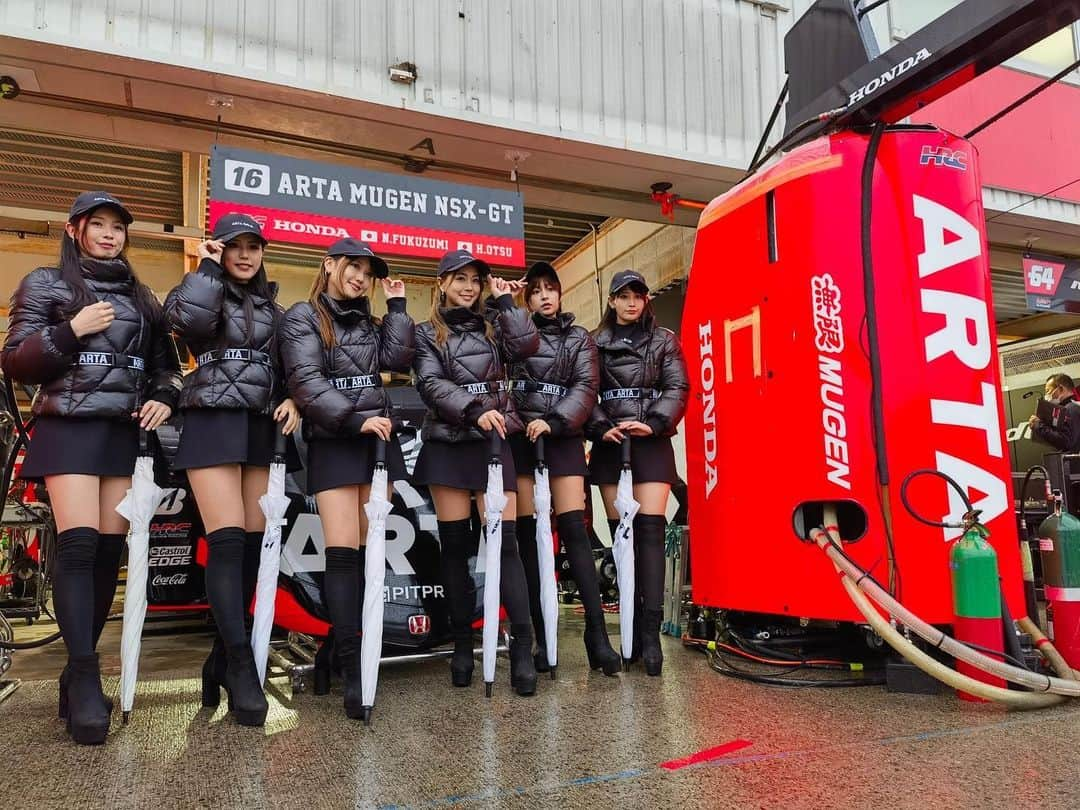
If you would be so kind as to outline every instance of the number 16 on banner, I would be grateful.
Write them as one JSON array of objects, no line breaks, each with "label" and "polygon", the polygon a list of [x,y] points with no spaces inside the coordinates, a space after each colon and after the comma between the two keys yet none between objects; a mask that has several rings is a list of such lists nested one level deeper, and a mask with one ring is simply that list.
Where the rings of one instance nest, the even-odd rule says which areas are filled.
[{"label": "number 16 on banner", "polygon": [[226,159],[224,170],[224,183],[227,190],[266,196],[270,195],[270,169],[268,165],[235,160]]}]

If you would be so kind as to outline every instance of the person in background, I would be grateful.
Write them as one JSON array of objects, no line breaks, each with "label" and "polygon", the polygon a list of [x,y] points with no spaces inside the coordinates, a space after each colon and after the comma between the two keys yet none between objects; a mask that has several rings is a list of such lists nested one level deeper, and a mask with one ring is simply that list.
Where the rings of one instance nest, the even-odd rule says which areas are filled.
[{"label": "person in background", "polygon": [[1080,403],[1077,402],[1075,384],[1071,377],[1063,373],[1050,375],[1044,386],[1044,399],[1054,406],[1053,417],[1050,423],[1045,423],[1036,415],[1032,415],[1029,420],[1033,436],[1062,452],[1073,453],[1080,451]]}]

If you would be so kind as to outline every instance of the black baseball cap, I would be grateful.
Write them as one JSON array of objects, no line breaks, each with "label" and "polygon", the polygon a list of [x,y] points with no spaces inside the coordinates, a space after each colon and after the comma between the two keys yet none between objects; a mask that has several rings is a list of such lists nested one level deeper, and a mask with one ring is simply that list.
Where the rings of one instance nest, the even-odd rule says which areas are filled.
[{"label": "black baseball cap", "polygon": [[541,261],[537,261],[529,267],[525,275],[525,280],[529,280],[533,278],[544,276],[549,276],[558,280],[558,274],[556,268],[547,262]]},{"label": "black baseball cap", "polygon": [[242,234],[247,233],[254,235],[266,246],[267,240],[263,235],[261,227],[257,221],[249,215],[238,213],[230,213],[219,218],[213,228],[212,239],[227,243]]},{"label": "black baseball cap", "polygon": [[482,260],[475,258],[468,250],[456,250],[448,252],[440,259],[437,274],[440,277],[458,270],[470,264],[475,264],[482,278],[491,275],[490,266]]},{"label": "black baseball cap", "polygon": [[375,254],[368,244],[354,238],[348,237],[335,242],[328,248],[327,255],[334,257],[342,256],[347,257],[364,257],[369,259],[375,277],[380,279],[388,277],[389,271],[387,263]]},{"label": "black baseball cap", "polygon": [[629,286],[635,287],[644,294],[648,294],[649,288],[643,276],[636,271],[628,269],[616,273],[611,280],[609,291],[609,296],[614,296],[623,289]]},{"label": "black baseball cap", "polygon": [[69,222],[73,222],[78,218],[90,212],[99,207],[106,206],[113,208],[120,214],[122,221],[129,226],[134,219],[130,212],[117,198],[105,191],[88,191],[77,196],[69,212]]}]

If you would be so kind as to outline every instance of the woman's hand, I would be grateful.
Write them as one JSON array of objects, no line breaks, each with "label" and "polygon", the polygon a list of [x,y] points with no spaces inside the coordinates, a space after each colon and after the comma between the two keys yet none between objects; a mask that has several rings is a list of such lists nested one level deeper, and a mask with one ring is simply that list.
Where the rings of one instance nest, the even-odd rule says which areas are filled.
[{"label": "woman's hand", "polygon": [[221,240],[206,240],[200,243],[197,248],[198,255],[200,259],[210,259],[220,265],[225,244]]},{"label": "woman's hand", "polygon": [[624,437],[622,430],[618,427],[614,427],[603,434],[602,439],[603,441],[608,442],[621,443]]},{"label": "woman's hand", "polygon": [[619,429],[633,437],[645,437],[653,435],[653,429],[646,424],[635,420],[621,422],[618,426]]},{"label": "woman's hand", "polygon": [[282,434],[287,436],[292,434],[298,427],[300,423],[300,414],[292,398],[283,401],[276,409],[273,416],[275,422],[283,422],[282,429]]},{"label": "woman's hand", "polygon": [[388,417],[376,416],[367,418],[361,426],[361,434],[374,434],[384,441],[389,441],[391,437],[392,423]]},{"label": "woman's hand", "polygon": [[492,298],[497,298],[505,294],[513,294],[515,288],[511,282],[496,276],[493,274],[489,276],[489,287]]},{"label": "woman's hand", "polygon": [[506,432],[505,417],[498,411],[493,409],[485,412],[478,418],[478,426],[486,432],[493,430],[497,431],[501,438],[506,439]]},{"label": "woman's hand", "polygon": [[138,419],[140,424],[140,428],[149,431],[154,431],[172,416],[172,410],[170,406],[164,403],[154,400],[148,400],[139,411],[133,414],[133,418]]},{"label": "woman's hand", "polygon": [[405,286],[404,281],[397,279],[383,278],[381,282],[384,293],[385,299],[400,298],[405,298]]},{"label": "woman's hand", "polygon": [[100,302],[83,307],[71,320],[70,324],[75,337],[80,339],[87,335],[96,334],[106,330],[115,318],[115,312],[113,306],[106,302]]},{"label": "woman's hand", "polygon": [[540,419],[534,419],[528,425],[526,429],[527,438],[532,442],[536,442],[538,438],[545,434],[551,434],[551,429],[550,425],[547,421]]}]

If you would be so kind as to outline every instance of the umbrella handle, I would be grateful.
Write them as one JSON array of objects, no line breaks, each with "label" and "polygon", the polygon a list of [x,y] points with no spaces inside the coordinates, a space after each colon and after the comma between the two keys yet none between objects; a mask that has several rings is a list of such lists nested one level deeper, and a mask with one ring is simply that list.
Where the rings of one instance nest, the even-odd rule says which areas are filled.
[{"label": "umbrella handle", "polygon": [[538,469],[542,469],[546,466],[544,437],[540,435],[535,442],[535,452],[537,467]]},{"label": "umbrella handle", "polygon": [[501,463],[502,439],[496,430],[491,430],[490,442],[491,458],[492,462],[496,462]]},{"label": "umbrella handle", "polygon": [[140,427],[139,432],[139,455],[142,457],[148,457],[152,455],[149,446],[149,431],[146,430]]},{"label": "umbrella handle", "polygon": [[623,438],[621,445],[621,451],[622,467],[625,471],[631,468],[631,440],[629,436]]},{"label": "umbrella handle", "polygon": [[376,436],[374,460],[376,465],[381,465],[385,466],[386,461],[387,445],[388,442]]},{"label": "umbrella handle", "polygon": [[275,439],[273,453],[273,463],[277,464],[284,463],[287,450],[287,445],[288,437],[281,432],[275,424]]}]

